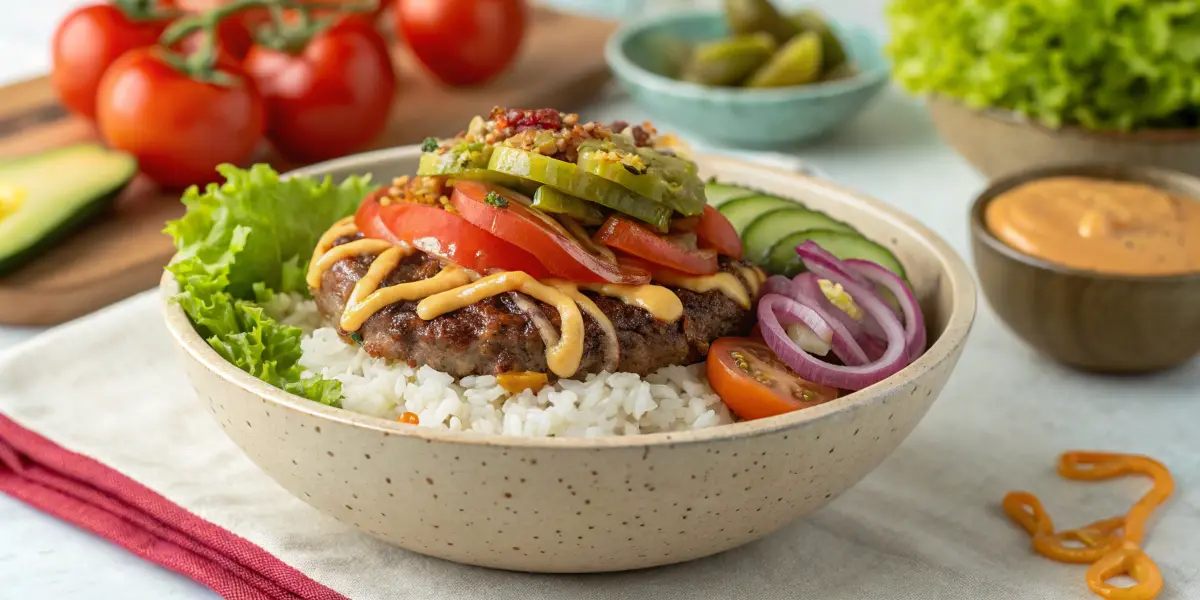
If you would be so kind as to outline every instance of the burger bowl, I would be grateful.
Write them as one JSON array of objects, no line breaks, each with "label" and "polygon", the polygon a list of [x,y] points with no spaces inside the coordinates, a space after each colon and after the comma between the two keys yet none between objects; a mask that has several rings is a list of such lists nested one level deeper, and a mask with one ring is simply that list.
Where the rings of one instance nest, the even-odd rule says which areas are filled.
[{"label": "burger bowl", "polygon": [[[795,199],[850,224],[893,251],[903,263],[925,313],[931,342],[927,351],[896,376],[823,405],[775,417],[684,432],[589,438],[531,438],[454,432],[393,422],[315,403],[272,387],[224,361],[196,332],[181,308],[170,300],[179,289],[169,273],[160,284],[168,328],[181,349],[184,367],[198,396],[230,438],[267,474],[298,498],[347,525],[411,551],[466,564],[519,571],[565,573],[618,571],[676,563],[711,555],[752,542],[831,502],[878,466],[914,429],[952,375],[977,311],[975,283],[965,263],[936,233],[889,206],[815,179],[731,159],[700,156],[701,173]],[[406,146],[348,157],[295,171],[290,176],[371,174],[377,182],[416,171],[420,149]]]}]

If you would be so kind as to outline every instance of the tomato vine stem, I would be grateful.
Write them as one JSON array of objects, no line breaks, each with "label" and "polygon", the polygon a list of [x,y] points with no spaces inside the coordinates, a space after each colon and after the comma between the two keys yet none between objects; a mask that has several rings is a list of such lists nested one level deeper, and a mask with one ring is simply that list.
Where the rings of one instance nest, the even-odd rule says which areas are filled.
[{"label": "tomato vine stem", "polygon": [[162,21],[176,18],[182,14],[177,8],[163,6],[160,0],[112,0],[112,4],[118,8],[128,19],[135,21]]}]

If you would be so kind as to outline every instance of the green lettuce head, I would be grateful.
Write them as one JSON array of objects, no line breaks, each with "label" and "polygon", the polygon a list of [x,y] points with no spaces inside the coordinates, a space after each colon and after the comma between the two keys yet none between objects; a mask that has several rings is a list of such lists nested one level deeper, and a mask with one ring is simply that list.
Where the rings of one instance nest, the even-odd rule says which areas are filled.
[{"label": "green lettuce head", "polygon": [[1200,125],[1200,0],[894,0],[888,10],[892,36],[889,47],[896,82],[912,92],[940,94],[976,108],[991,107],[1015,111],[1054,127],[1076,124],[1094,130],[1127,130],[1149,128],[1193,128]]}]

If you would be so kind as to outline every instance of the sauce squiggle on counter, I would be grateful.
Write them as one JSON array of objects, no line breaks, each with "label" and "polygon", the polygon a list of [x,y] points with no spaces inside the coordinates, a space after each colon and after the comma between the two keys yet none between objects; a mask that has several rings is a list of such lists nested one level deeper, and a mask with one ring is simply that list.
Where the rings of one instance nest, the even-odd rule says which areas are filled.
[{"label": "sauce squiggle on counter", "polygon": [[1200,273],[1200,201],[1143,184],[1078,177],[1055,177],[1035,181],[1019,186],[993,199],[986,208],[985,220],[988,228],[998,239],[1021,252],[1068,267],[1110,274],[1156,276]]},{"label": "sauce squiggle on counter", "polygon": [[[540,281],[520,271],[495,273],[484,277],[455,265],[447,264],[434,277],[390,286],[381,285],[403,259],[416,251],[410,246],[365,237],[336,246],[337,239],[359,233],[351,217],[337,222],[319,239],[305,278],[311,289],[319,289],[324,274],[336,263],[346,258],[375,255],[365,275],[355,283],[339,322],[340,329],[354,333],[374,314],[388,305],[403,301],[419,301],[416,310],[418,318],[430,320],[496,295],[512,292],[522,293],[554,307],[559,312],[561,335],[547,335],[546,352],[547,366],[557,377],[573,377],[581,363],[584,345],[584,312],[593,318],[615,348],[616,331],[609,319],[581,289],[620,300],[624,303],[644,309],[656,319],[669,323],[678,321],[683,316],[683,305],[677,294],[659,285],[576,284],[556,279]],[[767,276],[761,269],[737,265],[739,276],[724,272],[712,275],[669,278],[660,283],[701,293],[718,290],[747,310]],[[609,362],[615,368],[615,355]]]}]

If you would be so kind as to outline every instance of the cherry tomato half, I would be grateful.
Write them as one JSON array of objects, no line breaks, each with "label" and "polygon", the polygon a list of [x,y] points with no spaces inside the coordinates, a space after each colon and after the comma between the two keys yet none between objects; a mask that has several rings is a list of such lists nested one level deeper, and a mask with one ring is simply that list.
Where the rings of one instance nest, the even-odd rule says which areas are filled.
[{"label": "cherry tomato half", "polygon": [[251,48],[244,64],[266,100],[268,116],[268,136],[281,154],[294,161],[312,162],[354,153],[368,146],[385,128],[393,103],[396,80],[387,44],[371,24],[361,17],[345,17],[318,33],[300,50],[294,53],[256,45]]},{"label": "cherry tomato half", "polygon": [[802,379],[775,355],[765,343],[756,339],[728,337],[718,339],[710,347],[706,363],[706,369],[710,384],[728,407],[741,418],[748,420],[773,416],[818,405],[836,399],[840,390]]},{"label": "cherry tomato half", "polygon": [[524,0],[397,0],[395,16],[398,37],[402,37],[422,64],[439,80],[453,86],[475,85],[490,80],[506,68],[515,58],[524,36],[527,22],[527,10]]},{"label": "cherry tomato half", "polygon": [[[612,261],[588,251],[563,228],[547,216],[541,216],[522,204],[518,193],[501,187],[477,181],[464,180],[456,182],[451,200],[456,212],[469,222],[526,251],[537,258],[553,274],[573,282],[604,283],[608,282],[635,285],[649,283],[650,277],[648,271],[632,268],[624,268]],[[489,204],[488,194],[496,193],[494,201],[502,205]]]},{"label": "cherry tomato half", "polygon": [[101,79],[107,69],[121,56],[130,50],[154,45],[170,21],[136,21],[127,16],[119,7],[105,4],[82,7],[68,14],[58,26],[52,42],[52,67],[51,82],[64,106],[71,111],[90,119],[96,116],[96,98]]},{"label": "cherry tomato half", "polygon": [[380,201],[387,192],[382,188],[366,198],[356,212],[355,223],[367,237],[407,243],[420,250],[482,274],[497,269],[508,271],[522,271],[538,279],[549,277],[550,273],[535,257],[521,249],[471,224],[458,215],[448,212],[441,207],[403,201],[394,201],[385,205]]},{"label": "cherry tomato half", "polygon": [[143,173],[164,187],[178,188],[215,181],[220,177],[214,168],[221,163],[245,164],[251,157],[264,130],[264,111],[262,98],[247,76],[235,65],[225,61],[217,67],[235,80],[232,86],[198,81],[168,63],[163,57],[164,49],[151,47],[130,51],[117,60],[103,77],[97,96],[97,119],[101,134],[110,146],[134,154]]},{"label": "cherry tomato half", "polygon": [[715,273],[718,269],[718,262],[716,252],[710,249],[693,249],[672,241],[629,219],[614,215],[609,217],[594,236],[595,241],[650,262],[668,267],[684,273],[696,275],[706,275]]}]

